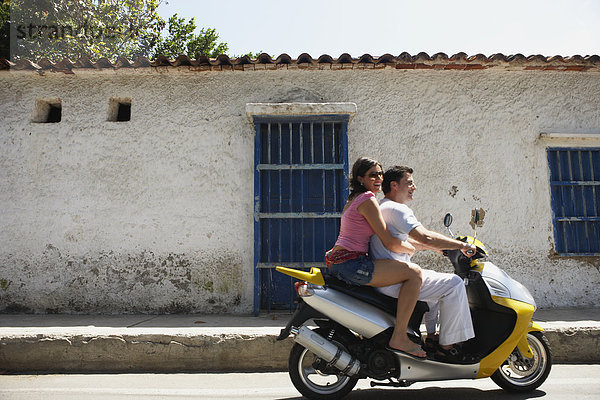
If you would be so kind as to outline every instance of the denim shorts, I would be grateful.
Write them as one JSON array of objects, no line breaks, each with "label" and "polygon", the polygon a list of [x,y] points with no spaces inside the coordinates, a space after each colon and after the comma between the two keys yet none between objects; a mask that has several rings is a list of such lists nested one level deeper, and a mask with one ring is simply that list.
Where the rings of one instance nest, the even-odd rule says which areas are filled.
[{"label": "denim shorts", "polygon": [[374,263],[369,257],[362,255],[357,258],[353,259],[337,264],[330,265],[328,268],[328,273],[333,276],[347,283],[355,285],[367,285],[372,279],[374,268]]}]

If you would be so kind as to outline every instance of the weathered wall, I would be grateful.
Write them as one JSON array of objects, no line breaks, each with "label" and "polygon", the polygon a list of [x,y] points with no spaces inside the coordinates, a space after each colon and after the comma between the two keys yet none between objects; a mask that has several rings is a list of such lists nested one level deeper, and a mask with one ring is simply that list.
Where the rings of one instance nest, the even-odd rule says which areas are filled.
[{"label": "weathered wall", "polygon": [[[228,85],[213,81],[213,76],[197,76],[186,82],[175,75],[117,74],[48,75],[2,74],[2,216],[0,279],[6,282],[0,293],[0,309],[58,312],[249,312],[252,302],[252,261],[253,132],[240,105],[226,104],[219,88]],[[62,100],[63,121],[52,124],[34,124],[29,122],[35,97],[57,97]],[[132,97],[132,121],[119,123],[106,121],[109,97]]]},{"label": "weathered wall", "polygon": [[[380,159],[385,166],[399,163],[414,166],[418,189],[413,208],[426,226],[442,231],[441,220],[446,211],[455,215],[454,231],[469,233],[470,210],[481,206],[487,213],[477,236],[487,244],[491,260],[530,288],[540,306],[592,305],[600,301],[599,259],[554,257],[546,149],[549,143],[539,140],[539,132],[600,132],[600,75],[596,72],[373,70],[304,71],[299,70],[196,72],[173,68],[137,70],[77,71],[73,74],[0,71],[0,196],[2,227],[0,234],[0,310],[51,312],[250,312],[253,298],[253,130],[245,115],[245,103],[310,102],[354,102],[359,110],[349,126],[349,160],[365,154]],[[30,123],[36,98],[61,98],[64,116],[59,124]],[[108,104],[110,97],[132,98],[132,117],[130,122],[107,122]],[[447,270],[446,262],[434,254],[417,258],[424,265]],[[600,145],[586,140],[575,145]]]}]

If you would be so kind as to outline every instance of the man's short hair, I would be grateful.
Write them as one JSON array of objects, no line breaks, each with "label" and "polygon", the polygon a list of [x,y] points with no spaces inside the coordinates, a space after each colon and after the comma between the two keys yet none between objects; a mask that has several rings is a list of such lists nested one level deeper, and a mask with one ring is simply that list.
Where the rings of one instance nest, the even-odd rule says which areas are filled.
[{"label": "man's short hair", "polygon": [[405,166],[392,166],[384,173],[382,187],[383,193],[386,194],[390,192],[391,188],[391,182],[395,181],[397,182],[401,180],[406,173],[413,174],[413,169],[409,167]]}]

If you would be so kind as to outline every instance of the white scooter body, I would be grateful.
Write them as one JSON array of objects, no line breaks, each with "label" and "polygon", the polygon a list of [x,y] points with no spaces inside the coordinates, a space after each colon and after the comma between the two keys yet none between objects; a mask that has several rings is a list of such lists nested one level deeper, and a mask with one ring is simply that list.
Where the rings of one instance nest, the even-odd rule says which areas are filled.
[{"label": "white scooter body", "polygon": [[[443,252],[450,260],[456,273],[464,279],[476,337],[463,344],[463,349],[480,361],[466,364],[439,359],[434,353],[429,359],[418,359],[409,355],[390,351],[385,348],[395,324],[395,308],[397,300],[376,292],[372,287],[347,285],[330,277],[324,277],[316,267],[310,273],[278,267],[279,271],[305,281],[296,283],[296,290],[299,296],[299,307],[278,338],[282,341],[291,334],[296,343],[290,354],[290,376],[296,388],[304,395],[312,399],[336,399],[350,392],[359,378],[372,378],[371,386],[408,386],[413,382],[491,377],[499,386],[509,391],[524,392],[533,390],[543,383],[549,374],[552,362],[551,351],[540,327],[531,321],[536,305],[532,295],[525,287],[492,263],[479,260],[486,254],[482,243],[472,238],[463,237],[459,240],[470,240],[477,245],[477,253],[470,259],[455,249]],[[421,340],[419,330],[425,309],[418,310],[419,303],[409,325],[409,334],[417,342]],[[309,375],[315,375],[319,378],[330,376],[336,378],[333,383],[312,382]]]},{"label": "white scooter body", "polygon": [[[395,317],[376,307],[334,289],[316,285],[308,284],[302,296],[303,301],[319,312],[356,333],[368,339],[380,334],[395,325]],[[400,372],[397,378],[409,381],[423,381],[457,379],[475,379],[479,369],[479,363],[470,365],[448,364],[430,360],[418,360],[409,356],[395,353],[398,358],[400,366]]]}]

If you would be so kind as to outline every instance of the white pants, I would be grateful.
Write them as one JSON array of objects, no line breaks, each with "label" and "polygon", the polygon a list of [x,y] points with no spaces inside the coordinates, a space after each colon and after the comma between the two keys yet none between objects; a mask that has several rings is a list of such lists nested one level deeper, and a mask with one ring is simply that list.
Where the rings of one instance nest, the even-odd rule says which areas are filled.
[{"label": "white pants", "polygon": [[[422,274],[423,279],[420,294],[418,300],[427,302],[431,310],[426,317],[426,324],[428,333],[433,333],[438,309],[439,309],[439,345],[448,345],[465,341],[475,336],[472,324],[466,291],[463,281],[459,276],[452,274],[423,269]],[[397,284],[375,289],[388,296],[397,298],[402,284]]]}]

